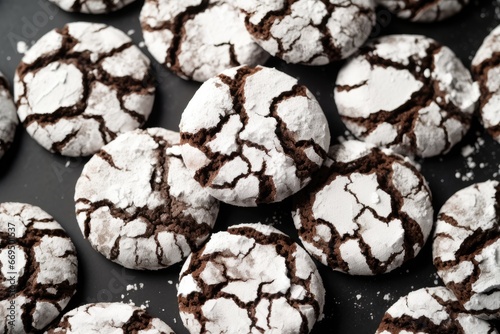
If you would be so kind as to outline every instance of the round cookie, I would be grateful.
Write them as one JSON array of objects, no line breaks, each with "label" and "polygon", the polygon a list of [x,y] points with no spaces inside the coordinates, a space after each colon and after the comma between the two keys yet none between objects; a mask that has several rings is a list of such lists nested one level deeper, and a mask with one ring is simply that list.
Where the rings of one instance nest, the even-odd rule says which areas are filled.
[{"label": "round cookie", "polygon": [[278,202],[295,193],[308,183],[312,174],[321,166],[330,142],[330,135],[327,121],[318,102],[306,87],[298,84],[296,79],[276,70],[259,66],[255,68],[244,66],[228,70],[204,83],[196,93],[184,111],[180,123],[182,154],[187,167],[195,172],[195,179],[215,197],[224,202],[240,206],[255,206],[262,203]]},{"label": "round cookie", "polygon": [[72,12],[76,12],[92,14],[98,14],[109,13],[118,10],[131,3],[136,0],[48,0],[50,1],[66,11]]},{"label": "round cookie", "polygon": [[243,15],[233,5],[231,1],[225,0],[196,0],[192,1],[146,0],[140,16],[145,43],[156,60],[171,70],[181,78],[203,82],[229,68],[245,64],[252,66],[264,63],[270,55],[254,42],[245,28]]},{"label": "round cookie", "polygon": [[245,15],[245,24],[247,29],[257,42],[272,55],[280,58],[289,63],[295,63],[309,65],[323,65],[346,58],[355,52],[366,40],[369,36],[375,23],[374,2],[370,0],[291,0],[287,1],[265,0],[235,0]]},{"label": "round cookie", "polygon": [[411,292],[407,295],[401,298],[389,308],[384,315],[378,328],[375,334],[406,334],[411,333],[428,334],[443,333],[466,334],[498,334],[494,327],[486,321],[477,318],[467,313],[461,306],[451,291],[444,287],[435,287],[431,288],[424,288]]},{"label": "round cookie", "polygon": [[171,328],[160,319],[151,317],[145,310],[138,307],[127,304],[115,302],[116,303],[94,303],[81,306],[65,314],[57,325],[47,331],[47,334],[77,334],[84,333],[88,334],[92,333],[135,334],[174,334]]},{"label": "round cookie", "polygon": [[16,112],[16,108],[13,102],[9,89],[8,82],[4,76],[0,71],[0,158],[2,157],[11,145],[14,139],[16,129],[18,122],[18,120]]},{"label": "round cookie", "polygon": [[137,130],[123,134],[100,150],[84,167],[75,189],[76,214],[78,223],[85,238],[91,243],[92,247],[109,259],[128,268],[155,270],[167,267],[182,260],[193,250],[199,247],[209,235],[217,217],[219,205],[193,178],[192,173],[185,167],[180,155],[179,134],[171,131],[159,128],[152,128],[145,130]]},{"label": "round cookie", "polygon": [[105,144],[121,133],[135,129],[144,124],[152,110],[155,89],[149,60],[131,40],[126,34],[112,27],[101,24],[81,22],[67,24],[64,28],[50,31],[31,47],[17,68],[14,88],[19,118],[31,136],[47,150],[67,156],[85,156],[93,154]]},{"label": "round cookie", "polygon": [[427,240],[433,225],[433,211],[430,191],[424,178],[410,161],[394,154],[389,150],[380,149],[358,141],[347,141],[342,144],[334,146],[330,149],[329,156],[315,180],[294,199],[292,216],[300,238],[307,251],[319,261],[335,270],[354,275],[372,275],[385,273],[395,269],[416,256]]},{"label": "round cookie", "polygon": [[476,81],[479,83],[481,93],[480,100],[480,113],[481,121],[485,128],[492,136],[496,141],[500,143],[500,109],[498,105],[500,102],[500,67],[499,63],[500,57],[500,25],[487,36],[472,61],[472,72]]},{"label": "round cookie", "polygon": [[431,1],[427,0],[376,0],[379,4],[384,6],[399,17],[403,19],[419,22],[431,22],[440,21],[459,13],[469,2],[469,0],[435,0]]},{"label": "round cookie", "polygon": [[55,319],[66,306],[76,291],[78,266],[75,248],[70,239],[61,226],[49,215],[38,207],[19,203],[0,203],[0,326],[2,333],[36,333],[40,332]]},{"label": "round cookie", "polygon": [[433,260],[439,275],[449,289],[453,291],[468,312],[480,318],[487,319],[500,319],[500,181],[488,181],[482,183],[474,184],[459,191],[449,198],[439,212],[434,236],[433,249]]},{"label": "round cookie", "polygon": [[346,63],[339,73],[335,89],[335,101],[342,119],[349,130],[359,139],[384,147],[389,147],[401,154],[430,157],[446,153],[462,138],[469,128],[479,95],[477,84],[473,83],[470,73],[450,49],[427,37],[416,35],[393,35],[379,38],[362,47],[360,52]]},{"label": "round cookie", "polygon": [[204,247],[190,255],[181,269],[178,291],[178,297],[181,320],[191,333],[309,333],[323,311],[325,292],[321,278],[312,260],[306,252],[286,235],[272,227],[260,224],[241,224],[230,227],[227,231],[214,234]]}]

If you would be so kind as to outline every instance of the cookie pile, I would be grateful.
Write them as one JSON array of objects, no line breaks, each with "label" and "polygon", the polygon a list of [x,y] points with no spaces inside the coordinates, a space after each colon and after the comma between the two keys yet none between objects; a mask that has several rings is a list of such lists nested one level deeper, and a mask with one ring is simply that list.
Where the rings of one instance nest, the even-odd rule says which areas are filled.
[{"label": "cookie pile", "polygon": [[[309,333],[324,315],[325,287],[313,258],[331,269],[350,275],[383,275],[416,258],[432,233],[433,262],[445,286],[417,290],[398,300],[385,314],[376,333],[497,333],[488,320],[500,318],[500,183],[493,180],[476,184],[457,192],[442,207],[435,222],[431,189],[413,158],[443,156],[466,136],[479,105],[481,122],[497,141],[500,136],[500,113],[496,105],[500,89],[497,72],[500,28],[493,31],[473,59],[472,75],[449,48],[428,37],[417,35],[393,35],[367,40],[375,24],[375,3],[371,0],[338,0],[242,1],[204,0],[180,1],[146,0],[139,16],[146,46],[155,60],[183,79],[203,82],[182,113],[178,132],[156,127],[142,129],[153,109],[156,88],[150,60],[123,31],[100,23],[74,22],[46,34],[24,55],[14,77],[14,104],[6,81],[0,73],[0,158],[12,143],[18,118],[32,138],[48,151],[68,157],[89,157],[76,184],[74,194],[76,219],[83,236],[102,256],[128,269],[154,271],[182,263],[177,294],[181,320],[190,333]],[[65,314],[57,324],[53,324],[77,289],[77,261],[75,247],[60,225],[41,209],[26,204],[0,203],[1,276],[0,327],[11,334],[44,331],[48,333],[174,333],[167,324],[135,306],[119,303],[88,303]],[[340,119],[356,139],[333,144],[328,120],[314,94],[295,77],[263,65],[271,55],[292,64],[320,66],[346,59],[332,85]],[[213,235],[221,203],[255,209],[291,199],[291,216],[303,248],[280,230],[263,224],[235,224]],[[459,12],[469,1],[378,1],[405,20],[439,21]],[[98,14],[117,10],[134,1],[51,1],[67,11]],[[8,282],[9,251],[15,251],[19,260],[11,286]],[[9,305],[16,304],[17,319],[9,325]]]}]

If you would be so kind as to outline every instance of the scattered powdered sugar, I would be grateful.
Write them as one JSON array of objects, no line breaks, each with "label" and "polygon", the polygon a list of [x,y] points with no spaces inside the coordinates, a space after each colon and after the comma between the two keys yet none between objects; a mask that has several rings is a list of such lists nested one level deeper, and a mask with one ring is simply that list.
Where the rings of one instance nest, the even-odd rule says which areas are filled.
[{"label": "scattered powdered sugar", "polygon": [[17,44],[17,52],[21,54],[23,54],[27,52],[29,48],[26,42],[22,41],[18,41]]},{"label": "scattered powdered sugar", "polygon": [[383,296],[383,300],[388,301],[390,301],[392,298],[390,293],[388,293]]},{"label": "scattered powdered sugar", "polygon": [[[479,161],[480,158],[479,155],[485,144],[484,138],[480,137],[481,133],[477,131],[476,135],[478,136],[474,144],[464,146],[461,150],[461,154],[464,159],[462,166],[455,170],[454,176],[458,179],[465,182],[469,181],[473,181],[475,178],[475,172],[479,169],[484,169],[490,167],[489,163],[486,161]],[[497,170],[493,171],[492,177],[496,178],[500,173],[500,164]],[[495,155],[495,152],[491,152],[491,154],[482,154],[483,158],[488,156]]]}]

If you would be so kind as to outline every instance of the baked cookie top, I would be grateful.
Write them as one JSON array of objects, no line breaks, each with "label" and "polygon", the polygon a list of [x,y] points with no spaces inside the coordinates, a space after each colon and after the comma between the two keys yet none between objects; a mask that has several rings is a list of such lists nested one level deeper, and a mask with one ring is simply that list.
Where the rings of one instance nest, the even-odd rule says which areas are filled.
[{"label": "baked cookie top", "polygon": [[282,59],[288,63],[296,63],[310,65],[323,65],[346,58],[357,50],[366,40],[370,34],[375,23],[374,2],[370,0],[236,0],[235,2],[241,9],[245,15],[245,25],[257,43],[272,55]]},{"label": "baked cookie top", "polygon": [[174,334],[170,327],[161,320],[151,316],[144,310],[138,307],[127,304],[115,302],[117,303],[94,303],[81,306],[65,314],[57,325],[50,329],[46,334],[54,334],[58,333],[67,334],[94,333],[133,334]]},{"label": "baked cookie top", "polygon": [[7,150],[11,145],[14,139],[16,128],[18,124],[18,120],[16,112],[16,108],[9,90],[9,86],[7,80],[4,75],[0,71],[0,158],[4,155]]},{"label": "baked cookie top", "polygon": [[433,246],[433,259],[438,273],[448,288],[452,290],[467,311],[475,316],[486,319],[499,319],[500,313],[500,182],[491,180],[486,182],[474,184],[459,191],[450,197],[440,210],[436,224]]},{"label": "baked cookie top", "polygon": [[435,287],[431,288],[425,288],[410,292],[408,295],[402,297],[388,309],[384,315],[378,328],[376,334],[385,334],[412,333],[427,334],[444,333],[467,334],[496,334],[498,333],[492,325],[486,321],[477,318],[465,311],[451,291],[444,287]]},{"label": "baked cookie top", "polygon": [[73,12],[77,12],[91,14],[98,14],[109,13],[118,10],[131,3],[136,0],[48,0],[50,1],[66,11]]},{"label": "baked cookie top", "polygon": [[492,31],[485,39],[472,61],[472,72],[479,85],[481,93],[480,100],[480,115],[481,121],[485,128],[492,136],[496,141],[500,143],[500,107],[497,106],[500,102],[500,26]]},{"label": "baked cookie top", "polygon": [[470,127],[471,119],[479,97],[479,91],[477,84],[473,83],[470,73],[450,49],[429,38],[418,35],[391,35],[376,39],[361,48],[360,52],[349,60],[340,71],[336,82],[335,93],[335,101],[342,119],[347,127],[357,138],[382,147],[388,147],[401,154],[430,157],[446,153],[463,137]]},{"label": "baked cookie top", "polygon": [[224,202],[240,206],[255,206],[259,204],[277,202],[297,192],[309,182],[312,174],[320,168],[330,141],[330,135],[327,121],[318,102],[307,88],[299,84],[295,78],[271,68],[242,66],[225,71],[204,83],[196,93],[184,111],[180,123],[182,154],[187,167],[195,172],[195,179],[215,197]]},{"label": "baked cookie top", "polygon": [[[78,265],[75,247],[61,226],[49,215],[38,207],[21,203],[0,203],[0,328],[7,333],[29,333],[40,332],[55,319],[66,306],[76,291]],[[14,307],[14,317],[9,317],[12,313]]]},{"label": "baked cookie top", "polygon": [[128,268],[155,270],[165,268],[186,258],[191,251],[198,248],[208,237],[217,217],[219,205],[193,178],[192,173],[185,166],[180,156],[179,134],[162,128],[150,128],[146,130],[137,130],[123,134],[102,148],[85,166],[75,188],[76,217],[85,239],[89,241],[93,247],[107,258]]},{"label": "baked cookie top", "polygon": [[158,62],[164,65],[180,77],[203,82],[229,68],[245,64],[250,66],[254,66],[265,62],[270,55],[254,42],[245,28],[243,15],[233,5],[233,1],[223,0],[201,0],[181,1],[159,0],[146,0],[140,16],[144,39],[148,49]]},{"label": "baked cookie top", "polygon": [[321,278],[312,260],[306,252],[286,235],[272,227],[260,224],[241,224],[230,227],[227,231],[214,234],[202,249],[190,255],[181,269],[178,296],[181,319],[191,333],[248,333],[252,332],[309,333],[316,321],[322,314],[324,303],[324,290]]},{"label": "baked cookie top", "polygon": [[469,2],[469,0],[431,0],[433,1],[425,0],[376,0],[379,4],[384,6],[401,18],[419,22],[434,22],[443,20],[460,12]]},{"label": "baked cookie top", "polygon": [[64,28],[52,30],[35,43],[24,56],[16,71],[14,90],[20,120],[30,135],[47,150],[67,156],[86,156],[95,153],[104,145],[121,133],[135,129],[144,124],[152,110],[155,89],[149,60],[125,33],[112,27],[96,23],[76,22],[67,24]]},{"label": "baked cookie top", "polygon": [[312,256],[333,269],[354,275],[372,275],[385,273],[395,269],[416,256],[427,240],[433,225],[433,211],[430,191],[424,178],[411,162],[398,155],[393,154],[390,150],[384,150],[359,141],[348,141],[330,148],[329,155],[322,168],[310,185],[294,198],[293,219],[304,247]]}]

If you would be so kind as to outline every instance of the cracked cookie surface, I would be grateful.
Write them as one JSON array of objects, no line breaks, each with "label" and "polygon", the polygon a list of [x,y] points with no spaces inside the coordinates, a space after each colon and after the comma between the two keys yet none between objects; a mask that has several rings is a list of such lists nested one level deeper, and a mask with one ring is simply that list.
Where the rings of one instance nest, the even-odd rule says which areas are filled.
[{"label": "cracked cookie surface", "polygon": [[54,334],[58,333],[69,334],[77,334],[84,333],[89,334],[93,333],[134,334],[175,334],[169,326],[160,319],[151,317],[145,310],[138,307],[127,304],[115,302],[117,303],[96,303],[84,305],[72,310],[64,315],[58,324],[49,330],[46,334]]},{"label": "cracked cookie surface", "polygon": [[228,70],[204,83],[196,93],[182,114],[180,126],[181,133],[182,155],[187,167],[194,171],[196,180],[209,191],[211,195],[226,203],[241,206],[255,206],[262,203],[278,202],[295,193],[308,183],[312,174],[321,166],[330,142],[330,135],[327,120],[318,102],[306,87],[298,84],[296,79],[276,70],[259,66],[255,68],[244,66]]},{"label": "cracked cookie surface", "polygon": [[433,211],[430,191],[424,178],[408,160],[387,150],[380,149],[358,141],[348,141],[330,148],[329,156],[314,181],[294,199],[292,216],[302,242],[307,251],[319,261],[335,270],[355,275],[373,275],[389,272],[416,256],[427,240],[433,225]]},{"label": "cracked cookie surface", "polygon": [[500,26],[492,31],[485,39],[472,61],[472,72],[479,85],[481,94],[480,99],[480,113],[481,121],[486,130],[490,133],[495,140],[500,143],[500,107],[498,106],[500,102]]},{"label": "cracked cookie surface", "polygon": [[41,145],[48,150],[66,156],[86,156],[94,153],[121,133],[135,129],[144,124],[152,110],[155,89],[148,58],[135,46],[127,35],[112,27],[101,24],[81,22],[67,24],[64,28],[50,31],[31,47],[17,68],[14,86],[19,118],[29,134]]},{"label": "cracked cookie surface", "polygon": [[254,42],[245,28],[243,15],[233,5],[231,0],[192,0],[188,1],[146,0],[140,16],[141,23],[145,42],[149,50],[156,60],[184,79],[190,79],[203,82],[225,70],[232,67],[246,64],[252,66],[264,63],[269,56],[259,45]]},{"label": "cracked cookie surface", "polygon": [[11,145],[14,139],[16,128],[18,124],[18,120],[16,112],[16,108],[9,90],[9,86],[7,81],[3,74],[0,71],[0,158],[4,155],[7,150]]},{"label": "cracked cookie surface", "polygon": [[136,0],[48,0],[50,1],[66,11],[72,12],[76,12],[92,14],[98,14],[109,13],[118,10],[131,3]]},{"label": "cracked cookie surface", "polygon": [[38,207],[20,203],[0,203],[0,332],[5,333],[31,333],[40,332],[55,319],[66,306],[76,291],[78,266],[75,247],[61,226],[49,215]]},{"label": "cracked cookie surface", "polygon": [[155,270],[167,267],[186,258],[191,251],[198,248],[208,237],[215,222],[219,206],[217,201],[193,179],[192,172],[187,169],[180,157],[179,134],[171,131],[159,128],[151,128],[146,130],[137,130],[123,134],[100,150],[85,166],[75,188],[75,196],[77,220],[85,239],[89,241],[93,247],[107,258],[128,268]]},{"label": "cracked cookie surface", "polygon": [[434,236],[433,249],[433,260],[439,275],[449,289],[453,291],[468,312],[478,317],[486,319],[500,319],[500,183],[496,181],[488,181],[481,183],[474,184],[459,191],[449,198],[439,212]]},{"label": "cracked cookie surface", "polygon": [[467,334],[498,334],[494,327],[486,321],[477,318],[467,313],[460,304],[452,292],[444,287],[434,287],[432,288],[424,288],[411,292],[407,296],[402,297],[387,310],[382,319],[381,323],[378,328],[376,334],[407,334],[412,333],[427,334],[444,333]]},{"label": "cracked cookie surface", "polygon": [[204,247],[190,255],[181,270],[178,292],[178,297],[181,319],[191,333],[309,333],[318,318],[322,315],[324,303],[324,287],[320,276],[312,260],[306,252],[289,237],[273,227],[260,224],[241,224],[230,227],[227,231],[214,234]]},{"label": "cracked cookie surface", "polygon": [[373,0],[249,0],[235,0],[237,4],[245,14],[245,24],[247,29],[257,42],[272,55],[280,58],[289,63],[296,63],[310,65],[323,65],[346,58],[357,50],[367,39],[375,23],[374,5]]},{"label": "cracked cookie surface", "polygon": [[469,0],[375,0],[379,4],[384,6],[399,17],[408,20],[422,22],[434,22],[443,20],[460,12],[469,2]]},{"label": "cracked cookie surface", "polygon": [[473,83],[470,73],[450,49],[427,37],[416,35],[393,35],[377,39],[362,47],[359,53],[348,61],[340,71],[336,82],[335,93],[335,101],[341,118],[347,127],[357,138],[382,147],[388,147],[401,154],[429,157],[447,153],[455,144],[461,140],[470,127],[471,119],[479,97],[479,90],[476,83]]}]

